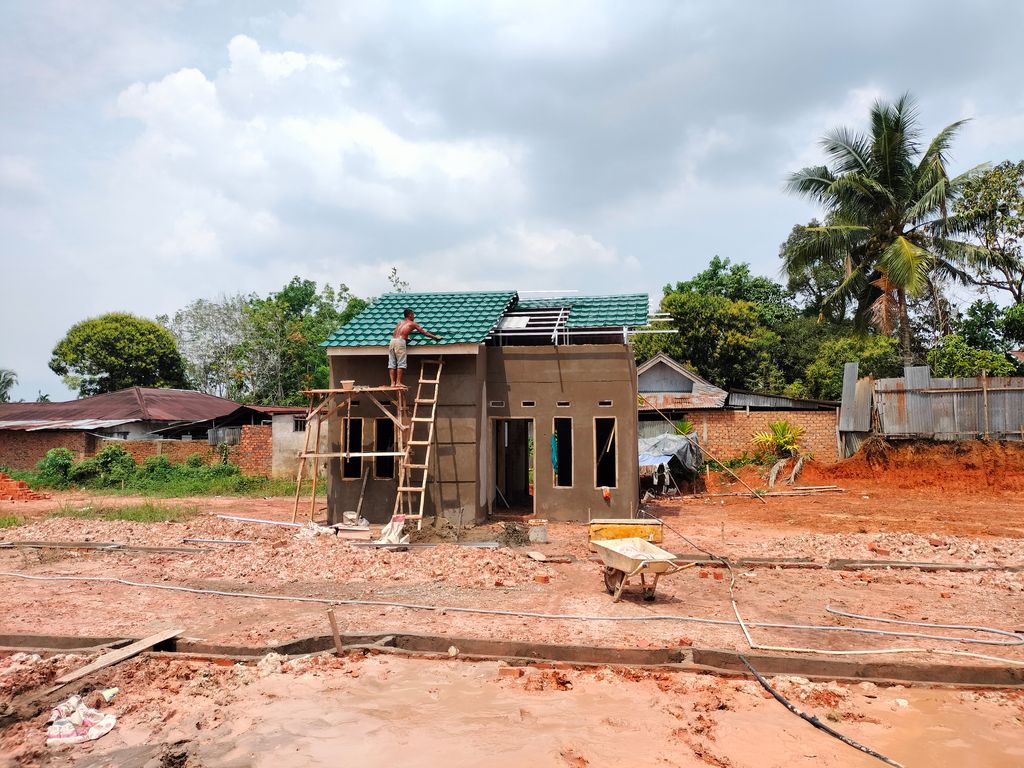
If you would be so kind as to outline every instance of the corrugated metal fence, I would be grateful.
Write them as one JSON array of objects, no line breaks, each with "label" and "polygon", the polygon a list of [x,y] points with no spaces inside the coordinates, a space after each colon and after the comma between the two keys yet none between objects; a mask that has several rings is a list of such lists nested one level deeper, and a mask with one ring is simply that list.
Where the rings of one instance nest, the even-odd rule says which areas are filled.
[{"label": "corrugated metal fence", "polygon": [[844,371],[843,399],[840,414],[840,429],[845,455],[850,455],[869,434],[876,433],[893,438],[926,438],[946,441],[968,439],[1024,440],[1024,377],[932,378],[928,367],[907,367],[903,377],[873,381],[869,378],[857,380],[857,363],[848,363]]}]

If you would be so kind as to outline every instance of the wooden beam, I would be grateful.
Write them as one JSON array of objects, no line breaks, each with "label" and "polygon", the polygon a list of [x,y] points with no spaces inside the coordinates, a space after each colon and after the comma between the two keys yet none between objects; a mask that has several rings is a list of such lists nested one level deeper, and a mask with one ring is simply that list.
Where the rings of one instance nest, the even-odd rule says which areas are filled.
[{"label": "wooden beam", "polygon": [[184,630],[180,629],[162,631],[135,642],[123,648],[112,651],[102,656],[89,664],[74,671],[64,674],[55,681],[57,685],[50,689],[50,692],[99,670],[128,659],[159,644],[182,634]]},{"label": "wooden beam", "polygon": [[388,411],[382,403],[371,393],[367,393],[367,395],[372,402],[376,404],[381,411],[389,418],[392,420],[399,429],[405,429],[405,426],[400,419]]}]

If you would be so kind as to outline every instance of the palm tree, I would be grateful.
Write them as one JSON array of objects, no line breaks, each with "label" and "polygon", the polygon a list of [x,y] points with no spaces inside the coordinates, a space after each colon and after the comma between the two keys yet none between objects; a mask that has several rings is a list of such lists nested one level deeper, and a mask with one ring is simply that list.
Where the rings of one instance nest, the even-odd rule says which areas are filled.
[{"label": "palm tree", "polygon": [[0,402],[6,403],[10,401],[10,391],[17,383],[17,375],[13,370],[5,369],[0,369]]},{"label": "palm tree", "polygon": [[789,177],[788,190],[822,204],[827,214],[825,225],[807,228],[809,236],[784,254],[785,270],[791,275],[801,275],[818,262],[844,262],[844,280],[826,300],[826,305],[854,303],[858,327],[865,328],[869,322],[888,335],[898,326],[905,364],[913,361],[907,296],[916,296],[928,289],[932,278],[966,281],[965,273],[955,265],[967,246],[947,238],[947,207],[959,188],[977,169],[950,180],[946,170],[947,155],[953,138],[965,121],[957,121],[941,130],[922,152],[918,140],[920,133],[915,105],[906,93],[893,104],[876,102],[871,109],[871,128],[867,136],[839,126],[821,139],[830,165],[804,168]]}]

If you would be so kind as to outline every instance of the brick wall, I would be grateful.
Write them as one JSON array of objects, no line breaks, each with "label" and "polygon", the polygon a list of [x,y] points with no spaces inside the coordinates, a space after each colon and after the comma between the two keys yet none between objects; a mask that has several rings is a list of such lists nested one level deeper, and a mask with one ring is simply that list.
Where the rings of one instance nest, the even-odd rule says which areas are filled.
[{"label": "brick wall", "polygon": [[753,453],[752,433],[765,430],[768,424],[783,419],[790,423],[803,426],[806,430],[801,442],[802,447],[811,453],[817,461],[832,463],[838,461],[836,441],[837,411],[752,411],[722,410],[718,411],[696,411],[685,416],[694,423],[701,445],[718,458],[726,459],[738,456],[744,452]]},{"label": "brick wall", "polygon": [[271,477],[272,471],[272,439],[273,429],[271,425],[247,425],[242,427],[241,435],[238,447],[237,461],[243,475]]},{"label": "brick wall", "polygon": [[207,463],[220,460],[220,456],[206,441],[150,440],[126,440],[100,439],[91,455],[94,455],[108,445],[117,445],[133,456],[137,464],[141,464],[147,457],[163,455],[172,463],[184,463],[192,454],[199,453]]},{"label": "brick wall", "polygon": [[50,448],[65,447],[76,453],[76,461],[85,458],[93,440],[85,432],[75,431],[54,430],[29,432],[12,430],[0,430],[0,465],[22,470],[33,469]]}]

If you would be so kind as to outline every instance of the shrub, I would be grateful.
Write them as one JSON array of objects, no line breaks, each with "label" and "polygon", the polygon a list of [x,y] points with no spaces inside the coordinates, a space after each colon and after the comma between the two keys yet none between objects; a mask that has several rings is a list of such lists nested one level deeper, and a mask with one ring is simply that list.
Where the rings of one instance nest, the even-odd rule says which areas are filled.
[{"label": "shrub", "polygon": [[196,468],[205,467],[207,464],[206,460],[202,454],[196,452],[188,456],[185,463],[189,468]]},{"label": "shrub", "polygon": [[99,466],[100,479],[104,482],[122,482],[130,477],[135,470],[135,461],[130,454],[119,445],[106,445],[103,450],[96,454],[95,461]]},{"label": "shrub", "polygon": [[752,438],[755,445],[779,456],[796,456],[800,454],[799,441],[806,429],[802,426],[791,424],[785,420],[780,420],[768,425],[768,430],[754,433]]},{"label": "shrub", "polygon": [[169,480],[175,473],[175,468],[166,457],[162,455],[148,457],[144,460],[142,465],[137,471],[147,478],[159,480]]},{"label": "shrub", "polygon": [[94,457],[75,464],[72,467],[69,474],[69,480],[74,483],[80,485],[90,483],[101,475],[102,469]]},{"label": "shrub", "polygon": [[43,459],[38,462],[37,467],[39,478],[43,483],[57,487],[67,486],[76,455],[69,448],[53,448],[48,450]]},{"label": "shrub", "polygon": [[968,345],[959,334],[951,334],[942,338],[937,345],[927,352],[927,360],[933,375],[937,377],[975,377],[986,371],[989,376],[1012,376],[1017,367],[1000,353],[975,348]]}]

